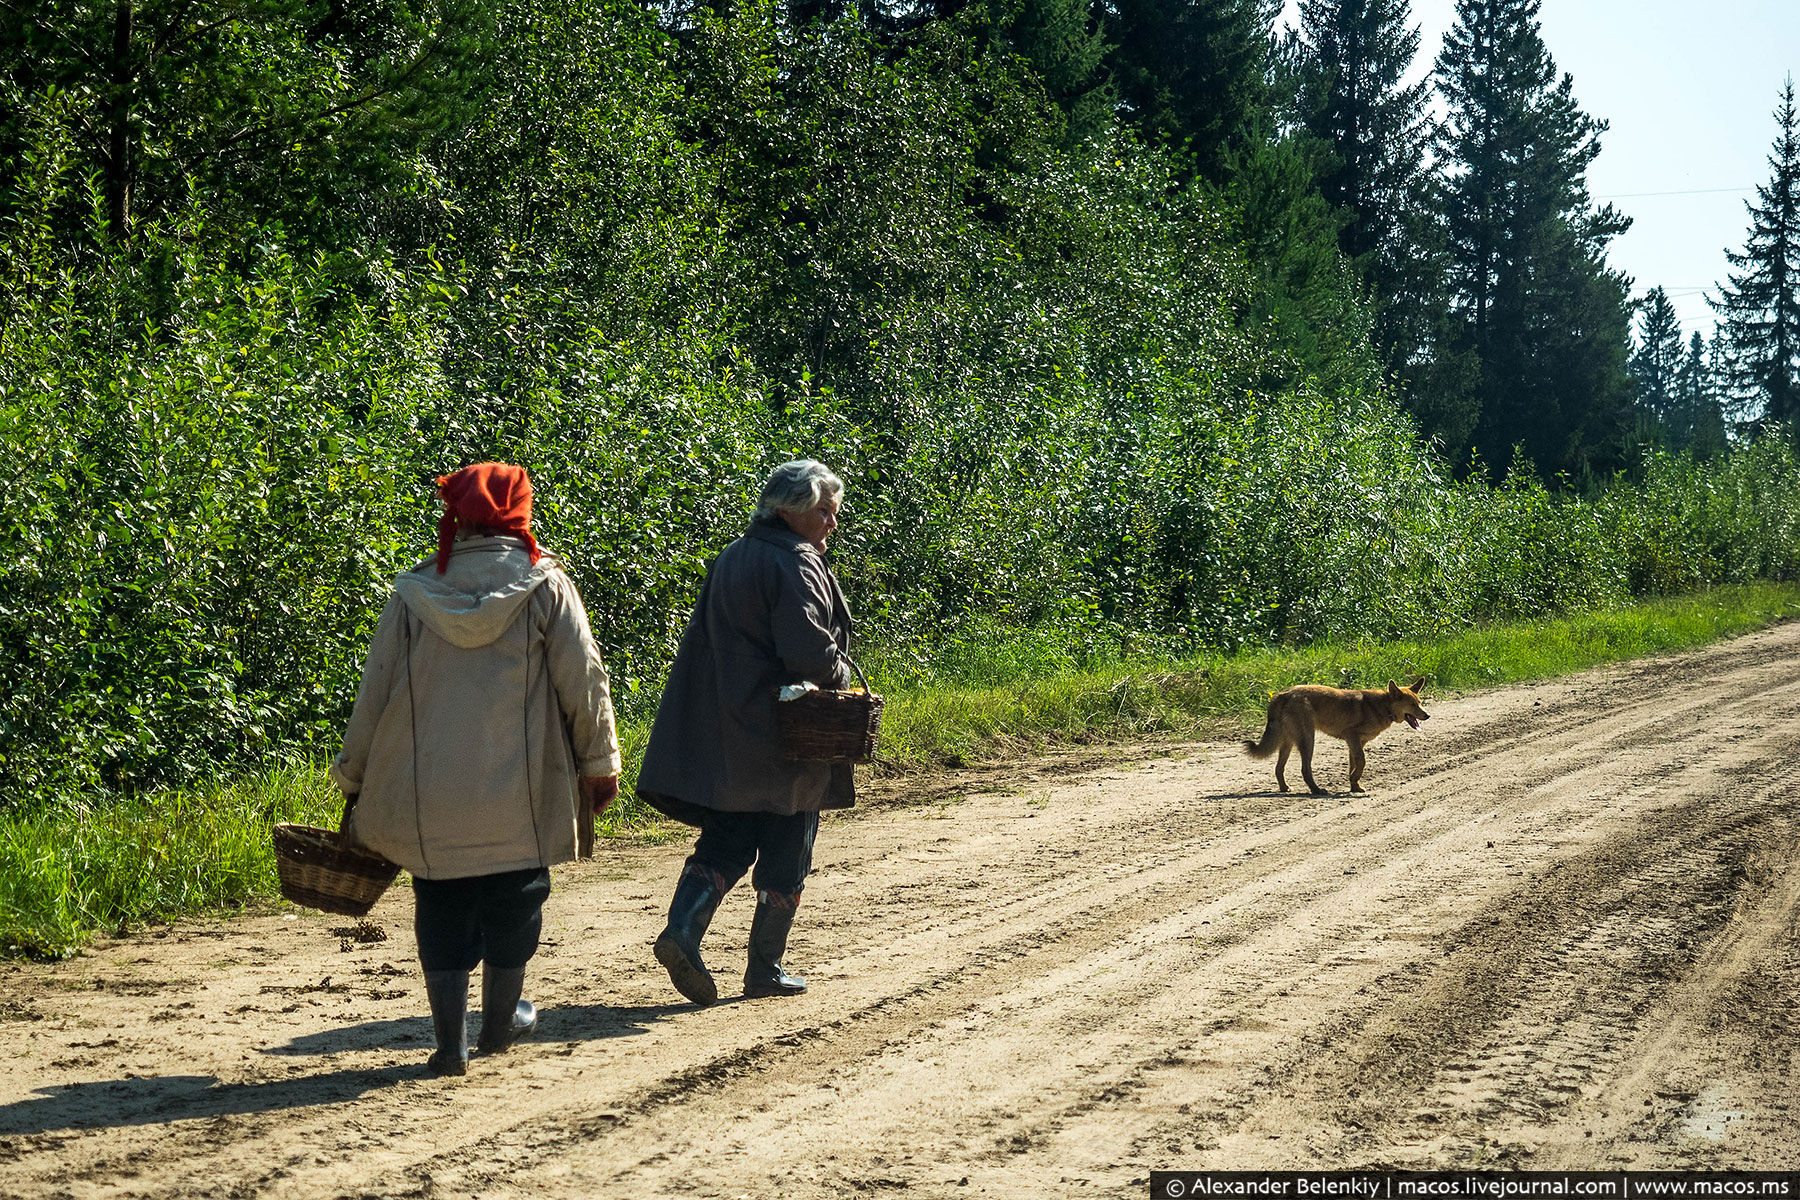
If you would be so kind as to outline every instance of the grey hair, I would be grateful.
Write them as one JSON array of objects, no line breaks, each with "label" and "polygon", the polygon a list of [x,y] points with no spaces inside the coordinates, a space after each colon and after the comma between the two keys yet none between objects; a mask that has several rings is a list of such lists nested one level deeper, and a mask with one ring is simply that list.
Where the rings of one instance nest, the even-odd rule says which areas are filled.
[{"label": "grey hair", "polygon": [[809,458],[783,463],[772,471],[765,482],[755,509],[755,518],[771,520],[781,512],[803,513],[818,507],[827,497],[840,495],[844,487],[842,480],[822,463]]}]

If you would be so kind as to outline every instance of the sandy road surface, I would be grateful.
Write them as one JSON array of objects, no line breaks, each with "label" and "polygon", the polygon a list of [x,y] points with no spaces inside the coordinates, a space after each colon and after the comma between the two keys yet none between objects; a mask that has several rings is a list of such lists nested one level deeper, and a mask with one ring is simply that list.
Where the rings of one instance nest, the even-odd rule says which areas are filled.
[{"label": "sandy road surface", "polygon": [[[1270,771],[1223,743],[1186,745],[1076,773],[1026,770],[987,791],[828,819],[790,958],[815,985],[805,998],[683,1006],[648,953],[684,847],[630,847],[560,872],[532,990],[545,1010],[539,1039],[444,1082],[422,1072],[429,1033],[408,934],[409,896],[397,889],[373,915],[393,937],[370,945],[331,932],[350,923],[310,913],[177,928],[111,943],[66,964],[0,970],[0,1196],[972,1196],[1140,1194],[1151,1167],[1364,1166],[1788,1167],[1800,1160],[1800,853],[1794,758],[1800,743],[1800,623],[1682,657],[1438,703],[1422,734],[1393,730],[1371,748],[1368,796],[1277,796]],[[706,948],[727,981],[739,973],[751,896],[729,896]],[[1344,750],[1327,745],[1321,782],[1344,786]]]}]

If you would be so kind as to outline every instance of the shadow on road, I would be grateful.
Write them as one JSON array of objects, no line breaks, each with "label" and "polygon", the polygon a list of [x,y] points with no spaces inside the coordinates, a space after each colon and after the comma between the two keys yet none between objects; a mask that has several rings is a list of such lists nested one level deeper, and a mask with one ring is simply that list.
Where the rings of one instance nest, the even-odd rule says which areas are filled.
[{"label": "shadow on road", "polygon": [[1306,799],[1308,795],[1303,788],[1285,795],[1273,788],[1247,791],[1198,792],[1193,798],[1197,801],[1279,801],[1287,797],[1298,799]]},{"label": "shadow on road", "polygon": [[38,1096],[0,1107],[0,1134],[20,1135],[161,1124],[190,1119],[249,1114],[343,1102],[410,1078],[425,1077],[422,1058],[419,1064],[328,1072],[263,1083],[225,1083],[210,1075],[136,1077],[43,1089]]},{"label": "shadow on road", "polygon": [[[410,1080],[430,1080],[423,1063],[431,1037],[430,1020],[423,1017],[374,1021],[304,1036],[263,1052],[274,1056],[310,1056],[385,1049],[418,1050],[416,1061],[382,1067],[354,1068],[297,1074],[287,1080],[227,1083],[211,1075],[136,1076],[40,1089],[33,1097],[0,1106],[0,1136],[163,1124],[178,1121],[296,1109],[343,1102]],[[668,1014],[692,1007],[684,1004],[619,1009],[592,1004],[543,1010],[533,1042],[574,1044],[640,1034]],[[488,1064],[474,1056],[470,1075],[506,1069],[504,1059]]]},{"label": "shadow on road", "polygon": [[[618,1008],[601,1005],[562,1006],[540,1009],[538,1029],[531,1040],[538,1042],[583,1042],[644,1033],[650,1024],[691,1005],[671,1004],[633,1008]],[[424,1014],[414,1017],[375,1021],[308,1034],[281,1045],[264,1048],[263,1053],[280,1056],[318,1056],[353,1051],[431,1046],[433,1035],[430,1019]],[[479,1011],[471,1011],[469,1016],[471,1045],[479,1025]]]}]

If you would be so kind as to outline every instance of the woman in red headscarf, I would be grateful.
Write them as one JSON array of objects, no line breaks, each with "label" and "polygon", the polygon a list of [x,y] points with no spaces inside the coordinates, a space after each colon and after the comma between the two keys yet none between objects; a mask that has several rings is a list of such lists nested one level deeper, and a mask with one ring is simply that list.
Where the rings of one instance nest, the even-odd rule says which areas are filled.
[{"label": "woman in red headscarf", "polygon": [[333,778],[355,801],[348,828],[355,841],[408,869],[414,879],[417,939],[438,1045],[427,1066],[436,1074],[464,1074],[468,1054],[465,1023],[470,973],[484,962],[480,1051],[498,1052],[535,1028],[535,1008],[522,998],[525,968],[537,947],[550,866],[576,857],[580,809],[602,810],[616,796],[620,766],[608,680],[576,589],[554,557],[540,550],[530,531],[532,488],[524,468],[483,462],[438,479],[442,508],[437,553],[401,575],[378,621],[342,749],[330,765]]}]

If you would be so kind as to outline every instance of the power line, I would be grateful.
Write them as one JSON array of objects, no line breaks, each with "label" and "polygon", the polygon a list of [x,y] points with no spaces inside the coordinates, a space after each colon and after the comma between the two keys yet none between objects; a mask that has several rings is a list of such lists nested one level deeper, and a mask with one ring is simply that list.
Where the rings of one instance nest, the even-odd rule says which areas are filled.
[{"label": "power line", "polygon": [[1756,187],[1739,187],[1735,188],[1720,188],[1605,195],[1594,197],[1601,200],[1697,195],[1732,193],[1742,193],[1754,191]]}]

